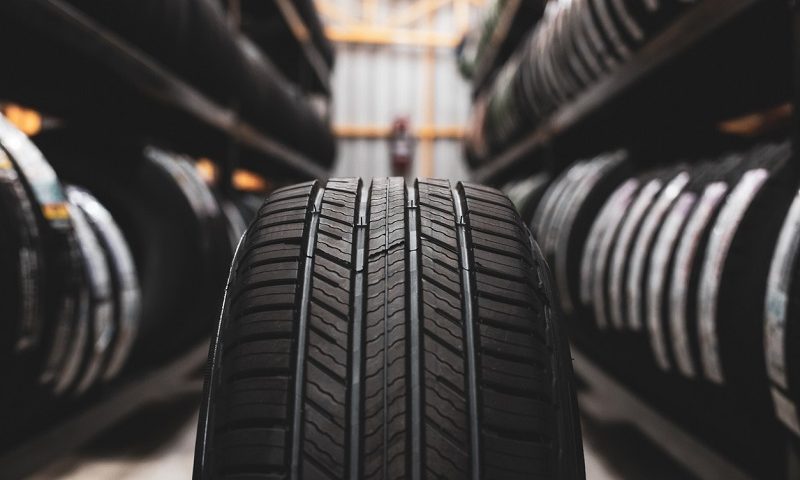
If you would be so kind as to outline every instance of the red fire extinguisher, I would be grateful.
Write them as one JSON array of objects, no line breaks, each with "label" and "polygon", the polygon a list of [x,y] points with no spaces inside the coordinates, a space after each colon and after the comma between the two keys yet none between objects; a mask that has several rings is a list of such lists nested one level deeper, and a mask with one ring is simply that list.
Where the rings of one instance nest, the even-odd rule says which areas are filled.
[{"label": "red fire extinguisher", "polygon": [[409,132],[408,123],[408,119],[402,117],[396,119],[393,123],[390,138],[390,168],[393,176],[408,176],[413,162],[412,156],[413,148],[413,139]]}]

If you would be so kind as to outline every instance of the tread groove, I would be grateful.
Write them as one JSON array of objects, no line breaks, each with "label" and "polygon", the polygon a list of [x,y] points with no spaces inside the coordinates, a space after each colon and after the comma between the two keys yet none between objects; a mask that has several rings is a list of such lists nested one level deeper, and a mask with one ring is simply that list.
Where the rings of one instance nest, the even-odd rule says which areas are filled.
[{"label": "tread groove", "polygon": [[422,387],[420,313],[422,308],[420,290],[420,270],[419,247],[420,246],[418,180],[417,184],[408,187],[408,199],[406,207],[407,243],[408,301],[408,307],[407,311],[409,332],[409,383],[410,415],[408,419],[410,433],[408,442],[410,454],[408,460],[408,468],[411,480],[422,480],[422,453],[423,449],[422,416]]},{"label": "tread groove", "polygon": [[369,247],[366,237],[369,216],[371,183],[361,183],[357,200],[358,208],[355,218],[355,224],[353,248],[353,263],[355,269],[353,281],[351,306],[352,312],[352,338],[350,381],[350,407],[348,427],[350,431],[348,448],[349,452],[349,475],[351,479],[358,480],[361,475],[361,438],[362,434],[361,421],[361,391],[363,383],[362,365],[363,357],[363,334],[366,312],[366,284],[365,280],[366,266],[366,259]]},{"label": "tread groove", "polygon": [[302,421],[304,372],[306,353],[307,328],[309,317],[314,251],[316,247],[317,233],[320,219],[319,214],[325,187],[319,186],[314,194],[314,201],[309,222],[306,244],[303,271],[301,279],[302,285],[301,290],[300,309],[297,322],[298,334],[296,362],[294,380],[294,400],[292,416],[292,435],[291,442],[290,479],[301,480],[300,464],[302,433]]},{"label": "tread groove", "polygon": [[[389,319],[389,313],[388,309],[389,305],[389,256],[390,252],[389,239],[389,221],[390,191],[391,182],[387,178],[385,191],[384,228],[384,290],[383,307],[384,311],[383,336],[383,387],[382,391],[383,411],[382,426],[383,430],[382,461],[382,471],[385,478],[388,474],[389,440],[389,424],[388,417],[389,397],[388,393],[389,381],[388,374],[389,368],[388,341],[389,329],[388,325]],[[401,245],[405,246],[405,239]]]},{"label": "tread groove", "polygon": [[469,217],[464,213],[467,209],[464,194],[463,185],[460,181],[456,187],[452,187],[452,201],[454,206],[461,272],[461,291],[464,332],[465,351],[467,356],[466,384],[468,392],[468,401],[470,429],[471,467],[471,477],[475,480],[479,480],[481,476],[480,422],[478,405],[477,364],[475,337],[475,309],[473,293],[474,276],[471,271],[474,262],[470,255],[470,248],[471,240],[469,230]]}]

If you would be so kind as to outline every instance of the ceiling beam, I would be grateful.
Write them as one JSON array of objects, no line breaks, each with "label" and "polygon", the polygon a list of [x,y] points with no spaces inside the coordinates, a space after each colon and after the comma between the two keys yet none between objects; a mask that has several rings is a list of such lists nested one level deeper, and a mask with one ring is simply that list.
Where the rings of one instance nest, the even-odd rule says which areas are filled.
[{"label": "ceiling beam", "polygon": [[333,42],[346,43],[380,45],[406,45],[432,47],[454,48],[458,43],[460,39],[457,35],[447,34],[431,31],[426,31],[356,24],[348,26],[330,26],[325,29],[327,37]]}]

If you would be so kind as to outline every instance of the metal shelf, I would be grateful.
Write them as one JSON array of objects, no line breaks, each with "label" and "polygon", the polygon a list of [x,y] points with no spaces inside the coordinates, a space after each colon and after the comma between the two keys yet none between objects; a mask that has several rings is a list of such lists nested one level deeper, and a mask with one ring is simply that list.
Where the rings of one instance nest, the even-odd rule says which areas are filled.
[{"label": "metal shelf", "polygon": [[[214,159],[227,158],[233,146],[240,152],[242,165],[262,173],[275,172],[276,166],[304,178],[326,178],[327,171],[305,156],[283,144],[239,117],[233,109],[218,104],[142,52],[62,0],[7,0],[0,9],[17,21],[4,27],[6,35],[23,34],[32,41],[22,52],[15,43],[8,43],[2,48],[7,66],[12,66],[15,73],[12,77],[0,80],[3,94],[8,95],[9,90],[22,97],[13,99],[69,119],[96,123],[101,128],[110,123],[131,128],[151,137],[184,147],[187,153],[208,156]],[[38,35],[32,35],[29,29],[34,29]]]},{"label": "metal shelf", "polygon": [[43,431],[33,433],[30,438],[20,440],[20,444],[11,450],[0,453],[0,475],[4,478],[25,478],[56,460],[86,444],[101,433],[139,409],[153,403],[187,394],[200,396],[203,389],[202,367],[207,363],[209,343],[207,339],[162,367],[155,367],[149,372],[124,380],[108,394],[80,406],[73,412],[58,419]]},{"label": "metal shelf", "polygon": [[286,23],[300,46],[307,63],[310,65],[322,90],[325,94],[330,95],[330,70],[322,56],[313,41],[312,36],[308,27],[297,10],[292,0],[275,0],[276,5]]},{"label": "metal shelf", "polygon": [[572,346],[573,365],[576,376],[585,387],[579,394],[581,413],[604,423],[623,423],[632,425],[673,459],[698,478],[704,480],[749,480],[753,478],[738,468],[693,435],[671,421],[593,363],[588,357]]},{"label": "metal shelf", "polygon": [[[497,72],[516,48],[520,39],[510,35],[514,30],[521,29],[526,30],[534,26],[540,17],[543,10],[542,2],[527,0],[507,0],[485,52],[475,70],[473,81],[473,99],[490,86]],[[538,15],[534,13],[534,9],[539,9]]]},{"label": "metal shelf", "polygon": [[766,0],[705,0],[695,5],[640,49],[631,60],[543,120],[538,127],[474,172],[473,178],[478,182],[492,183],[514,174],[516,170],[550,147],[562,148],[570,154],[558,157],[590,154],[628,142],[637,134],[650,140],[662,134],[697,125],[708,125],[754,109],[772,106],[789,99],[791,88],[790,34],[788,4]]}]

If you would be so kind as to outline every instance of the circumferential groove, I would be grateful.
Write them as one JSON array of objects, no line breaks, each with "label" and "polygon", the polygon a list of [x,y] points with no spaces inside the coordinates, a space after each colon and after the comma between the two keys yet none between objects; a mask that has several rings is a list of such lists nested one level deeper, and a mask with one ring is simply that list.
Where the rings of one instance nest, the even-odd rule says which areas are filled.
[{"label": "circumferential groove", "polygon": [[383,322],[383,337],[384,341],[383,350],[383,385],[382,389],[383,425],[383,441],[382,472],[388,472],[389,460],[389,436],[388,419],[389,397],[388,393],[389,383],[388,377],[389,367],[388,337],[389,331],[388,325],[389,319],[389,284],[388,280],[389,276],[389,213],[391,180],[387,179],[385,188],[384,223],[383,227],[385,232],[384,239],[384,275],[383,308],[384,315]]},{"label": "circumferential groove", "polygon": [[304,265],[301,279],[302,285],[300,307],[297,324],[298,332],[296,362],[294,380],[294,402],[292,418],[291,459],[290,466],[290,478],[296,480],[301,479],[300,468],[300,458],[302,435],[302,422],[303,390],[307,342],[307,332],[314,259],[314,251],[316,246],[321,206],[325,188],[319,185],[316,191],[307,229],[308,233],[306,242]]},{"label": "circumferential groove", "polygon": [[479,480],[481,475],[480,454],[480,434],[478,412],[477,359],[476,361],[474,313],[472,262],[469,246],[467,209],[463,184],[459,182],[457,186],[451,189],[454,208],[461,272],[461,290],[465,351],[467,358],[467,368],[466,373],[468,390],[471,456],[470,454],[471,479]]},{"label": "circumferential groove", "polygon": [[409,330],[409,394],[411,415],[408,420],[410,433],[409,439],[409,464],[410,478],[414,480],[422,480],[422,450],[423,446],[422,423],[422,400],[421,363],[420,308],[419,249],[419,202],[416,184],[408,187],[407,194],[406,216],[408,255],[408,265],[406,270],[408,274],[408,312],[407,323]]},{"label": "circumferential groove", "polygon": [[368,229],[369,202],[371,183],[362,183],[360,187],[358,208],[355,220],[353,263],[355,270],[353,279],[351,311],[352,339],[350,390],[349,454],[350,478],[356,480],[361,477],[361,418],[362,378],[363,346],[366,293],[365,295],[366,284],[365,279],[367,254],[366,233]]}]

